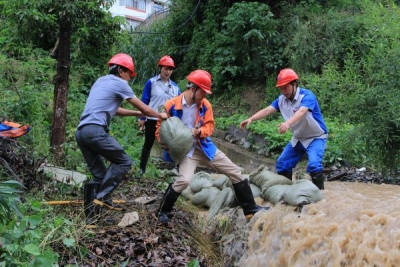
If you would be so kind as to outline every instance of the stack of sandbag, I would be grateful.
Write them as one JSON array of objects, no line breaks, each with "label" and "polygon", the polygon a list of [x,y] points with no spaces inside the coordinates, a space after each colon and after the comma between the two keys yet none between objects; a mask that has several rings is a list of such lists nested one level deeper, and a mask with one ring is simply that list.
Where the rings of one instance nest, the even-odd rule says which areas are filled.
[{"label": "stack of sandbag", "polygon": [[[254,198],[260,197],[274,205],[283,201],[289,205],[296,206],[317,202],[323,198],[322,192],[310,181],[305,179],[293,182],[285,177],[269,171],[265,166],[260,166],[260,168],[249,175],[244,174],[243,179],[249,179],[250,185]],[[209,208],[208,219],[212,219],[222,208],[228,208],[237,207],[238,205],[232,185],[228,177],[222,174],[211,174],[204,172],[197,172],[194,176],[188,187],[182,192],[182,196],[190,200],[193,205]]]},{"label": "stack of sandbag", "polygon": [[261,192],[266,190],[270,187],[274,185],[282,184],[286,184],[291,185],[292,181],[281,175],[275,173],[269,170],[266,166],[262,165],[261,165],[257,170],[249,174],[250,181],[256,185],[261,188]]},{"label": "stack of sandbag", "polygon": [[[216,180],[212,179],[210,174],[205,172],[197,172],[193,177],[187,188],[182,192],[182,196],[190,200],[193,205],[205,207],[209,208],[212,204],[219,194],[222,187],[226,182],[227,177],[221,174],[221,178]],[[213,183],[218,182],[215,184]]]},{"label": "stack of sandbag", "polygon": [[[190,200],[193,205],[209,208],[209,219],[213,218],[222,208],[229,207],[234,207],[238,206],[234,191],[231,182],[228,177],[222,174],[209,174],[205,172],[199,172],[194,175],[188,187],[182,192],[182,196]],[[250,184],[253,194],[255,197],[260,195],[261,191],[257,186]],[[245,174],[243,178],[247,178]]]},{"label": "stack of sandbag", "polygon": [[[282,200],[284,191],[292,184],[292,181],[283,176],[282,176],[270,171],[265,165],[261,165],[257,170],[249,174],[250,181],[261,189],[261,196],[264,200],[268,201],[273,204],[275,204]],[[274,190],[270,190],[273,186]]]},{"label": "stack of sandbag", "polygon": [[192,131],[177,117],[171,117],[161,122],[160,133],[160,141],[168,147],[168,151],[173,161],[177,163],[183,159],[189,151],[193,143],[193,138]]},{"label": "stack of sandbag", "polygon": [[258,169],[250,174],[251,182],[260,187],[262,192],[260,197],[274,205],[283,201],[288,205],[297,206],[307,204],[314,203],[323,199],[323,194],[310,180],[304,179],[293,182],[285,177],[269,171],[267,167],[261,165]]},{"label": "stack of sandbag", "polygon": [[209,174],[204,172],[198,172],[193,178],[191,182],[188,187],[193,194],[191,201],[193,205],[206,207],[209,208],[218,195],[220,191],[218,188],[214,187]]}]

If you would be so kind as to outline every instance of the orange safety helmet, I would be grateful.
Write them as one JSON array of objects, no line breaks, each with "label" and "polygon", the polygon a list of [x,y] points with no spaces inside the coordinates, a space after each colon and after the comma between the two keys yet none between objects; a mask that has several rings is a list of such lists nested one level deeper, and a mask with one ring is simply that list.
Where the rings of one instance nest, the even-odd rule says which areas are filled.
[{"label": "orange safety helmet", "polygon": [[175,65],[173,60],[169,55],[165,55],[167,56],[164,56],[159,60],[158,65],[159,67],[164,66],[168,66],[174,68],[175,68]]},{"label": "orange safety helmet", "polygon": [[277,78],[277,82],[276,87],[284,86],[285,85],[295,80],[298,80],[299,78],[295,71],[289,68],[286,68],[281,70]]},{"label": "orange safety helmet", "polygon": [[130,70],[131,72],[131,77],[135,77],[137,75],[134,70],[134,64],[131,56],[128,55],[123,53],[119,53],[119,54],[114,55],[107,64],[108,68],[109,67],[112,65],[118,65],[126,68]]},{"label": "orange safety helmet", "polygon": [[192,72],[187,76],[187,80],[192,83],[193,83],[199,87],[203,90],[208,94],[212,94],[211,89],[212,78],[210,73],[204,70],[196,70]]}]

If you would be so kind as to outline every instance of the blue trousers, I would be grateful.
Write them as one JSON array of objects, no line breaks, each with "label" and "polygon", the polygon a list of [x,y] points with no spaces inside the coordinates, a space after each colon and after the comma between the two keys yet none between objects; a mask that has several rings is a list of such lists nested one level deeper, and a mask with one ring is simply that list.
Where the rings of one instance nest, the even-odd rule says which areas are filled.
[{"label": "blue trousers", "polygon": [[304,155],[307,154],[308,159],[307,168],[307,172],[314,173],[322,171],[323,167],[322,163],[325,150],[326,144],[327,139],[314,139],[306,149],[301,143],[302,142],[297,142],[296,146],[292,147],[291,142],[287,145],[278,159],[276,163],[276,169],[277,173],[280,173],[293,170]]}]

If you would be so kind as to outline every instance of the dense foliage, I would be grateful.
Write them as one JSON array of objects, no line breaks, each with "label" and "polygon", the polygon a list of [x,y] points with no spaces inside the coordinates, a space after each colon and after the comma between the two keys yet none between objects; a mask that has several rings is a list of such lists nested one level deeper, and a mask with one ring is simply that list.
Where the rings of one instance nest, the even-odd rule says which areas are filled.
[{"label": "dense foliage", "polygon": [[215,0],[187,4],[182,0],[174,0],[169,19],[157,25],[156,32],[168,34],[155,37],[147,36],[146,40],[132,36],[133,54],[139,54],[142,47],[149,47],[153,54],[160,50],[151,45],[151,41],[161,39],[166,45],[164,51],[171,54],[177,62],[178,68],[175,73],[177,80],[183,79],[193,68],[205,68],[213,74],[214,92],[219,98],[232,99],[232,94],[241,94],[239,88],[254,84],[267,85],[267,98],[264,105],[268,105],[275,95],[270,93],[278,70],[284,67],[293,67],[300,75],[300,85],[315,91],[325,116],[329,120],[352,124],[355,127],[346,128],[347,137],[339,141],[340,150],[345,158],[354,163],[367,163],[387,174],[398,172],[396,164],[400,156],[398,135],[399,127],[396,115],[397,98],[392,97],[397,86],[399,41],[397,21],[400,15],[397,5],[392,1],[348,1],[344,0],[328,1],[270,1],[270,7],[262,1],[246,2],[231,1],[223,2]]}]

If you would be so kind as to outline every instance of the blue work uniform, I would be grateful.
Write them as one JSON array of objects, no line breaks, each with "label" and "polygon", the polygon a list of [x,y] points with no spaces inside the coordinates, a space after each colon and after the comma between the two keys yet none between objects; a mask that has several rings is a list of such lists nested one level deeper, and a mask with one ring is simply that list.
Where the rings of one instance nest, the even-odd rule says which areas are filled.
[{"label": "blue work uniform", "polygon": [[299,121],[290,127],[293,134],[290,142],[285,148],[276,163],[276,172],[281,173],[287,171],[291,171],[301,159],[304,154],[308,155],[307,172],[312,173],[323,171],[323,167],[322,163],[328,135],[328,130],[326,126],[316,97],[310,90],[298,87],[295,95],[292,101],[283,95],[280,96],[272,102],[271,106],[281,113],[285,121],[290,119],[300,107],[306,107],[308,110],[307,114]]}]

